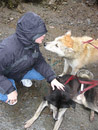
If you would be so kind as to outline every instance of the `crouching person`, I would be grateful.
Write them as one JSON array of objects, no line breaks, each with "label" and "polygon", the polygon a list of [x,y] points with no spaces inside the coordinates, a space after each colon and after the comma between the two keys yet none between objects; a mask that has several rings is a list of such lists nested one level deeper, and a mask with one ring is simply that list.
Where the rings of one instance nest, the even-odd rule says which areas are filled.
[{"label": "crouching person", "polygon": [[56,87],[61,90],[63,90],[63,85],[59,82],[56,80],[56,76],[54,72],[50,66],[45,60],[41,53],[39,49],[39,45],[41,44],[45,37],[45,35],[47,32],[47,30],[44,22],[41,18],[41,17],[36,14],[32,12],[27,12],[18,20],[16,29],[15,33],[8,37],[3,40],[0,44],[0,100],[11,105],[15,105],[13,104],[17,103],[17,97],[18,95],[15,83],[15,81],[24,83],[23,84],[23,85],[28,87],[32,86],[32,79],[37,80],[41,80],[46,79],[51,85],[52,89],[56,89],[54,88]]}]

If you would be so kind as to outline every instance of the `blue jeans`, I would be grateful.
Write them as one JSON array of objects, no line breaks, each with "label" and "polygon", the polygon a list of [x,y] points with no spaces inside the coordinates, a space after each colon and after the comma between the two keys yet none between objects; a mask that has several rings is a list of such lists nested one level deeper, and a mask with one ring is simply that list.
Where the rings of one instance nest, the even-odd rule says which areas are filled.
[{"label": "blue jeans", "polygon": [[[45,79],[41,74],[34,69],[33,69],[29,71],[24,75],[25,76],[21,79],[27,79],[34,80],[32,79],[37,80],[41,80]],[[7,100],[7,94],[1,94],[0,92],[0,100],[4,102]],[[8,79],[13,85],[13,87],[17,90],[15,83],[16,82],[12,79]]]}]

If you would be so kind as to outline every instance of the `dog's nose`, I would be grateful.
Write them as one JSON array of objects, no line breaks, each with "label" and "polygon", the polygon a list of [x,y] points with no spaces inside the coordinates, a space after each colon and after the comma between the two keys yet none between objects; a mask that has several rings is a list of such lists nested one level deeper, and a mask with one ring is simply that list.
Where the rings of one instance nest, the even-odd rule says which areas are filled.
[{"label": "dog's nose", "polygon": [[46,43],[42,44],[45,46],[46,46]]}]

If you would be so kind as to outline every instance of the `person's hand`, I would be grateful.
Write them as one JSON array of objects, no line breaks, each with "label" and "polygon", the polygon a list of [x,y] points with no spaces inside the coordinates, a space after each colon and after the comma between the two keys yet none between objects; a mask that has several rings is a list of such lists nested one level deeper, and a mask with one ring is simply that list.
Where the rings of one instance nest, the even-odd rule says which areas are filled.
[{"label": "person's hand", "polygon": [[7,104],[9,102],[10,105],[14,105],[17,101],[17,98],[18,94],[16,90],[7,95],[8,98],[6,102]]},{"label": "person's hand", "polygon": [[57,87],[57,89],[65,91],[64,89],[64,85],[58,81],[56,80],[58,79],[53,79],[51,82],[52,90],[55,90],[55,87]]}]

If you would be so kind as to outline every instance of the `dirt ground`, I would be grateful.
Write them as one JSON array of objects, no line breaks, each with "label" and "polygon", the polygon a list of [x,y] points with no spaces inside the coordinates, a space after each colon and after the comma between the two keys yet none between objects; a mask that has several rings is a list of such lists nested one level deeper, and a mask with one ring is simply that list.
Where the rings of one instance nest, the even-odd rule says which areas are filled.
[{"label": "dirt ground", "polygon": [[[48,30],[48,32],[45,39],[45,43],[47,41],[53,40],[56,37],[62,35],[68,31],[69,30],[71,30],[73,36],[81,36],[85,35],[90,36],[94,38],[98,38],[98,7],[97,5],[89,6],[85,4],[82,0],[66,0],[68,1],[61,3],[63,4],[49,6],[44,3],[43,5],[40,5],[29,3],[28,4],[24,3],[14,10],[10,10],[6,8],[1,7],[0,10],[0,39],[2,39],[10,35],[15,32],[15,29],[18,18],[24,13],[28,11],[33,11],[41,16],[45,22]],[[44,81],[36,81],[35,85],[34,85],[30,88],[26,88],[17,83],[18,93],[19,94],[18,99],[18,103],[14,106],[10,106],[4,103],[0,102],[0,129],[3,130],[24,130],[24,123],[30,118],[31,118],[34,113],[42,100],[42,97],[48,93],[49,88],[47,83],[44,79]],[[72,108],[68,109],[64,117],[64,120],[60,128],[60,130],[98,130],[98,115],[96,114],[95,113],[95,118],[93,122],[92,123],[89,121],[89,117],[90,111],[77,104],[75,111]],[[42,113],[40,117],[28,130],[52,130],[54,125],[54,121],[51,114],[48,109],[44,109],[46,110]],[[57,55],[52,53],[45,50],[43,46],[40,47],[40,48],[43,54],[47,61],[51,66],[53,68],[57,75],[61,74],[63,70],[63,59],[59,58]],[[94,74],[94,79],[98,79],[98,75],[97,70],[98,64],[94,64],[86,67]]]}]

